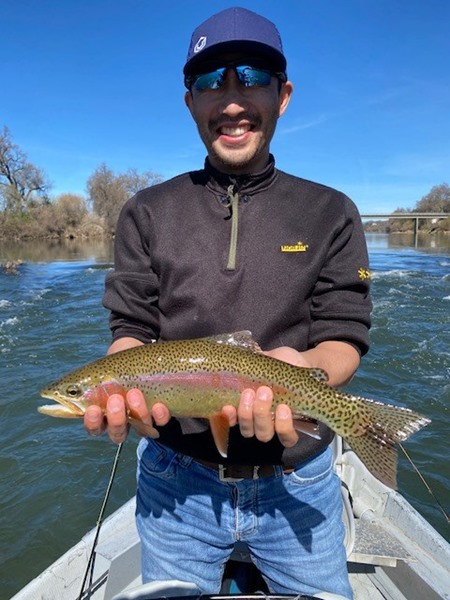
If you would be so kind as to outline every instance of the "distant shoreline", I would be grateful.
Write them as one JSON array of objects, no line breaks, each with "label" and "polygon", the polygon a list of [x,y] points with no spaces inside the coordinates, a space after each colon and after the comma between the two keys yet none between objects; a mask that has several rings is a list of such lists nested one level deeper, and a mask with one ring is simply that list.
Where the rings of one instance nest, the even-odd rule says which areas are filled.
[{"label": "distant shoreline", "polygon": [[[65,233],[61,235],[22,235],[17,231],[12,235],[8,232],[0,231],[0,241],[7,242],[25,243],[37,240],[52,242],[57,242],[75,240],[111,240],[115,237],[114,233],[96,231],[87,233],[85,230],[73,230],[69,233]],[[396,234],[415,234],[414,226],[405,228],[399,227],[394,228],[386,221],[371,222],[363,223],[364,233]],[[432,226],[420,228],[418,232],[420,234],[432,235],[439,233],[450,234],[450,224],[445,227],[439,227],[438,224]]]},{"label": "distant shoreline", "polygon": [[[36,213],[35,218],[20,220],[9,217],[0,219],[0,240],[19,242],[23,241],[46,240],[53,242],[73,240],[113,240],[115,235],[114,227],[108,226],[105,220],[94,215],[85,215],[79,223],[58,222],[54,223],[54,216],[52,212],[45,220]],[[431,235],[439,232],[450,233],[450,214],[441,211],[419,211],[400,211],[391,215],[377,214],[360,214],[363,221],[363,228],[366,233],[398,233],[413,234],[417,233]]]},{"label": "distant shoreline", "polygon": [[[389,223],[385,221],[379,222],[371,222],[363,223],[363,228],[365,233],[400,234],[414,234],[415,231],[414,227],[401,227],[401,226],[393,228]],[[436,224],[428,227],[423,227],[418,230],[419,234],[433,235],[439,233],[450,234],[450,225],[444,226],[439,226]]]}]

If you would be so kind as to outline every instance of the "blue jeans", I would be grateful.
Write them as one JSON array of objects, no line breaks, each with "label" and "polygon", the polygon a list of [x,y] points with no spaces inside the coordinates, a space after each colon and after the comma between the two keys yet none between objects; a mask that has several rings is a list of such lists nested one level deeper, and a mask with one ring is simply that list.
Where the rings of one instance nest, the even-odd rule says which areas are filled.
[{"label": "blue jeans", "polygon": [[225,564],[238,540],[246,541],[252,558],[272,593],[289,594],[314,594],[325,591],[341,595],[351,600],[352,595],[347,572],[340,488],[340,481],[332,469],[332,454],[330,449],[285,475],[279,466],[275,476],[252,480],[247,479],[231,483],[220,481],[218,474],[185,455],[178,454],[150,439],[142,439],[138,448],[137,525],[142,545],[142,573],[144,582],[159,580],[176,579],[193,582],[205,593],[217,594],[220,590]]}]

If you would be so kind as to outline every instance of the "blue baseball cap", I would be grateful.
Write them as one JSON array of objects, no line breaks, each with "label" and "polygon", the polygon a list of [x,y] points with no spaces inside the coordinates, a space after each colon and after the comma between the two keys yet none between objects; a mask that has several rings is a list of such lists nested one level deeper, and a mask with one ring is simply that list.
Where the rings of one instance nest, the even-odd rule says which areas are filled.
[{"label": "blue baseball cap", "polygon": [[185,75],[198,73],[202,63],[213,60],[216,55],[226,52],[237,52],[243,55],[255,56],[267,62],[268,66],[285,73],[287,64],[283,51],[280,35],[275,25],[267,19],[249,10],[239,7],[234,7],[222,11],[212,16],[196,28],[192,35],[186,62],[183,71]]}]

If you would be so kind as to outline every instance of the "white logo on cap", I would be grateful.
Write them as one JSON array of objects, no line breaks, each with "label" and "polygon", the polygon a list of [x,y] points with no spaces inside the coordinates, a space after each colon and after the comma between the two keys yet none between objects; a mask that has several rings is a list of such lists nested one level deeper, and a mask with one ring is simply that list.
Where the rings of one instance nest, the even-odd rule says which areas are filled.
[{"label": "white logo on cap", "polygon": [[203,50],[206,44],[207,38],[206,36],[201,36],[198,40],[194,47],[194,49],[193,51],[195,54]]}]

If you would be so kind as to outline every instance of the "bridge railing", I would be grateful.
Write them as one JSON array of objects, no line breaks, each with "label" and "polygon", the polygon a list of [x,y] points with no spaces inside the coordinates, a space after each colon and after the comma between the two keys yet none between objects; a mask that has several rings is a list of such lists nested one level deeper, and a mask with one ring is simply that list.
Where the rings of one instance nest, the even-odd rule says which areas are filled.
[{"label": "bridge railing", "polygon": [[416,246],[417,244],[419,227],[419,221],[422,219],[433,219],[438,220],[448,218],[450,217],[450,213],[414,212],[403,212],[399,213],[384,214],[380,213],[366,214],[361,214],[362,220],[373,219],[389,220],[406,219],[414,221],[414,242]]},{"label": "bridge railing", "polygon": [[371,219],[375,218],[382,219],[416,219],[414,220],[423,219],[437,219],[448,218],[450,217],[450,213],[435,212],[403,212],[399,213],[382,214],[380,213],[366,214],[361,214],[361,219]]}]

